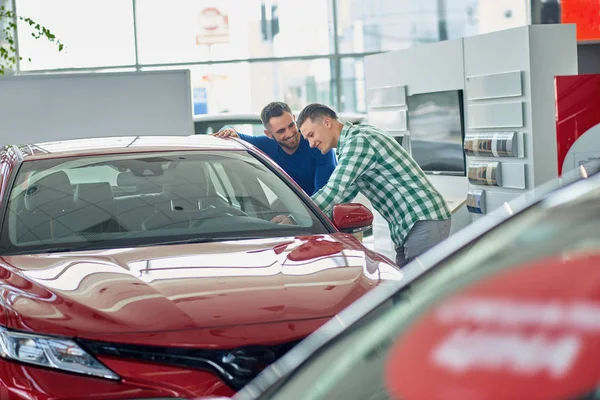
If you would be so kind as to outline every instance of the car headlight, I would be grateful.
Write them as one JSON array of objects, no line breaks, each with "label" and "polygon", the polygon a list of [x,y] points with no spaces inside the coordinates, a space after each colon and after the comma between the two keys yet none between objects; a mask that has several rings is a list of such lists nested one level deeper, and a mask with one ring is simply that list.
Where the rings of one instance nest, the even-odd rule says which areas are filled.
[{"label": "car headlight", "polygon": [[71,340],[10,331],[0,327],[0,356],[15,361],[81,374],[116,380],[121,378],[110,370]]}]

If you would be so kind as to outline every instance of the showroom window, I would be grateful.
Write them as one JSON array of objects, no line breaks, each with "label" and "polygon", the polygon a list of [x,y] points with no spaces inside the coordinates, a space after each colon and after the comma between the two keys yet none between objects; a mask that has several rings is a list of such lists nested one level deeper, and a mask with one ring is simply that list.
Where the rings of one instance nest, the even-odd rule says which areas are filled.
[{"label": "showroom window", "polygon": [[348,57],[340,59],[341,65],[341,81],[340,112],[353,112],[366,113],[366,85],[364,67],[364,58],[359,58]]},{"label": "showroom window", "polygon": [[487,0],[337,0],[338,30],[338,40],[340,53],[355,53],[381,51],[401,50],[418,44],[436,42],[442,40],[453,39],[520,26],[527,25],[527,0],[513,0],[507,1]]},{"label": "showroom window", "polygon": [[251,77],[251,102],[253,110],[259,111],[268,103],[275,100],[282,100],[289,104],[290,109],[300,111],[307,103],[318,102],[329,104],[334,104],[335,98],[335,89],[333,85],[330,59],[325,58],[311,60],[276,62],[262,62],[250,63]]},{"label": "showroom window", "polygon": [[[0,47],[8,48],[10,46],[6,40],[6,36],[4,31],[8,26],[8,21],[4,20],[5,19],[0,19]],[[12,5],[10,0],[0,0],[0,7],[3,7],[8,10],[12,12]],[[2,65],[5,69],[5,74],[12,74],[14,71],[14,69],[6,63],[0,61],[0,65]],[[12,32],[13,37],[15,32]]]},{"label": "showroom window", "polygon": [[194,108],[202,110],[196,114],[217,113],[244,113],[252,111],[250,94],[253,85],[251,72],[250,68],[251,64],[247,62],[231,63],[168,67],[145,67],[141,70],[190,69]]},{"label": "showroom window", "polygon": [[267,103],[274,100],[284,100],[297,110],[312,102],[327,103],[341,112],[365,113],[366,109],[363,57],[381,52],[404,49],[417,45],[526,25],[530,19],[527,0],[303,0],[174,0],[160,2],[152,0],[14,0],[18,14],[29,17],[46,26],[65,44],[65,51],[59,53],[51,42],[32,39],[27,26],[20,24],[17,33],[22,61],[16,70],[22,73],[96,72],[182,68],[191,70],[195,114],[223,112],[258,112]]},{"label": "showroom window", "polygon": [[[196,110],[203,110],[195,114],[216,113],[254,113],[259,114],[263,107],[271,101],[279,100],[287,102],[293,110],[299,111],[307,104],[311,102],[319,102],[327,104],[335,104],[335,90],[328,58],[319,59],[278,62],[244,62],[174,67],[168,69],[180,68],[189,69],[191,73],[193,99]],[[143,70],[164,70],[166,67],[144,67]]]},{"label": "showroom window", "polygon": [[[132,2],[123,0],[16,0],[16,10],[19,15],[28,17],[50,29],[65,46],[63,52],[58,52],[55,45],[45,40],[37,40],[32,37],[28,24],[22,22],[18,23],[18,39],[20,54],[23,59],[19,66],[20,71],[130,65],[135,63],[135,52]],[[26,59],[31,58],[31,63]]]},{"label": "showroom window", "polygon": [[414,38],[411,34],[411,26],[415,19],[422,16],[413,11],[413,4],[431,2],[431,0],[416,0],[412,2],[387,0],[337,0],[338,33],[339,53],[360,53],[364,52],[401,49],[411,47]]},{"label": "showroom window", "polygon": [[142,64],[151,64],[212,61],[314,55],[324,55],[330,53],[329,24],[329,12],[328,1],[318,0],[305,0],[301,2],[290,0],[247,0],[243,1],[229,0],[211,1],[171,0],[168,4],[151,0],[136,0],[136,13],[139,61]]}]

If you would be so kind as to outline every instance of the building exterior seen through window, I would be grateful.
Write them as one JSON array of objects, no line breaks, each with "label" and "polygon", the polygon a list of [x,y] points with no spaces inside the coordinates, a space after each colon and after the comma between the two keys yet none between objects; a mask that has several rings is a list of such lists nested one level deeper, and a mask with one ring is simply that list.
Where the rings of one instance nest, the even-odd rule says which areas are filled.
[{"label": "building exterior seen through window", "polygon": [[18,25],[19,50],[33,60],[19,62],[19,73],[170,69],[183,68],[191,70],[195,114],[225,112],[257,112],[269,101],[284,100],[296,110],[311,102],[324,102],[343,112],[366,112],[366,101],[363,58],[367,55],[525,25],[531,20],[527,0],[303,0],[172,0],[165,2],[149,0],[15,0],[16,11],[50,28],[65,45],[65,51],[58,53],[50,43],[33,39],[25,25]]}]

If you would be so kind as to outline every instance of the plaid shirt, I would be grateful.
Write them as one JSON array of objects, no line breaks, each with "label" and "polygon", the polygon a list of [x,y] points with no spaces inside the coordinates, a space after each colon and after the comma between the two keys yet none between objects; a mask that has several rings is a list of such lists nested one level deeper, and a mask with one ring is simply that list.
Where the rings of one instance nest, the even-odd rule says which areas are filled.
[{"label": "plaid shirt", "polygon": [[327,215],[331,216],[333,205],[352,201],[359,192],[363,193],[389,224],[392,239],[396,246],[402,246],[413,224],[421,220],[442,220],[451,218],[451,214],[445,200],[434,187],[414,160],[399,143],[386,133],[370,125],[353,125],[347,122],[342,130],[337,149],[339,162],[326,185],[313,195],[312,199]]}]

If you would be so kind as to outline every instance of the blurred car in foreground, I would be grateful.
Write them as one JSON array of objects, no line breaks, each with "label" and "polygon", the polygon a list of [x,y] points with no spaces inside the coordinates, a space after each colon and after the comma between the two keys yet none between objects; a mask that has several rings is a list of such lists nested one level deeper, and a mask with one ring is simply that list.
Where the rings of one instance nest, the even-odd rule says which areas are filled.
[{"label": "blurred car in foreground", "polygon": [[374,290],[358,300],[268,368],[234,396],[235,400],[339,399],[356,400],[471,399],[498,400],[523,398],[592,400],[600,398],[596,361],[600,344],[600,174],[589,175],[583,170],[582,178],[548,194],[540,187],[534,201],[527,195],[495,211],[491,217],[478,220],[408,265],[418,264],[427,270],[414,279],[405,275],[406,284]]},{"label": "blurred car in foreground", "polygon": [[[264,135],[264,128],[260,117],[260,113],[216,113],[212,114],[195,115],[193,119],[195,134],[210,134],[215,133],[225,126],[229,126],[242,133],[254,136],[259,136]],[[342,122],[364,123],[367,117],[366,114],[340,113],[339,117]]]},{"label": "blurred car in foreground", "polygon": [[[6,146],[0,153],[2,225],[0,239],[0,379],[3,399],[100,399],[189,398],[205,395],[231,395],[286,351],[366,292],[384,282],[402,280],[402,273],[391,262],[364,248],[350,233],[370,226],[373,217],[361,204],[336,205],[332,223],[277,166],[241,141],[219,139],[211,136],[182,137],[126,137],[75,140],[24,146]],[[272,217],[285,214],[289,224],[273,223]]]}]

